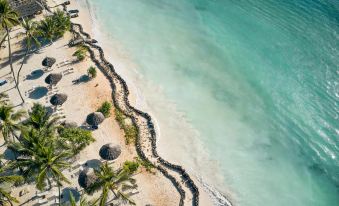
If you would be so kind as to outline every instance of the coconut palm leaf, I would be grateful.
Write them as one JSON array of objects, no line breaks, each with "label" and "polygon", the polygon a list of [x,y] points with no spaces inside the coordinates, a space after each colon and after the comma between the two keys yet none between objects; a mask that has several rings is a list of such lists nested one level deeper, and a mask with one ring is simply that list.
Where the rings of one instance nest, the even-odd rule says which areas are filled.
[{"label": "coconut palm leaf", "polygon": [[[85,192],[91,193],[97,190],[101,189],[102,191],[100,198],[99,205],[103,206],[107,203],[109,192],[110,190],[114,195],[114,196],[118,198],[128,202],[128,203],[133,205],[135,204],[133,200],[131,200],[129,196],[122,191],[137,187],[135,186],[135,180],[131,178],[132,173],[131,175],[129,172],[123,170],[123,169],[116,170],[115,171],[113,167],[109,166],[107,162],[105,164],[101,165],[100,169],[95,171],[95,175],[97,176],[98,180],[87,188]],[[127,187],[127,182],[131,184],[130,187]]]},{"label": "coconut palm leaf", "polygon": [[26,123],[25,124],[26,126],[30,126],[40,131],[44,130],[48,133],[53,133],[55,130],[56,129],[57,123],[60,119],[60,117],[57,117],[51,118],[51,116],[47,111],[46,107],[43,106],[43,105],[36,103],[35,103],[32,108],[30,114],[29,112],[29,117]]},{"label": "coconut palm leaf", "polygon": [[[20,181],[22,181],[23,178],[21,176],[15,175],[9,175],[4,169],[4,167],[0,168],[0,185],[2,185],[4,183],[16,183]],[[18,203],[19,201],[15,198],[11,196],[9,192],[4,189],[0,187],[0,205],[2,205],[2,203],[9,202],[13,202]]]},{"label": "coconut palm leaf", "polygon": [[40,34],[39,30],[38,29],[38,24],[35,22],[28,20],[23,19],[21,23],[22,28],[24,29],[24,33],[23,34],[25,37],[25,43],[26,49],[25,54],[17,74],[17,86],[18,86],[20,81],[19,80],[21,71],[25,62],[27,56],[33,45],[40,47],[41,45],[38,39],[38,37]]},{"label": "coconut palm leaf", "polygon": [[46,181],[49,183],[49,187],[51,187],[51,179],[59,184],[63,182],[70,183],[68,179],[62,174],[62,170],[69,167],[71,165],[66,160],[71,156],[71,152],[60,150],[58,150],[53,142],[49,141],[43,141],[39,142],[39,138],[26,137],[23,141],[15,144],[10,144],[10,148],[12,148],[20,154],[25,155],[24,158],[18,158],[17,160],[10,163],[11,168],[21,168],[22,174],[24,177],[31,178],[35,179],[36,187],[40,190],[44,189],[46,185],[45,183]]},{"label": "coconut palm leaf", "polygon": [[[98,199],[96,199],[91,201],[87,201],[87,200],[84,195],[85,194],[81,194],[80,202],[79,202],[78,206],[96,206],[98,201],[100,200]],[[73,195],[70,191],[69,193],[70,197],[70,206],[77,206],[77,204]]]},{"label": "coconut palm leaf", "polygon": [[26,112],[22,110],[15,112],[12,106],[11,106],[4,105],[0,106],[0,128],[4,138],[6,142],[8,142],[10,137],[12,136],[16,137],[15,131],[19,130],[20,128],[20,123],[18,123],[19,120],[25,116]]}]

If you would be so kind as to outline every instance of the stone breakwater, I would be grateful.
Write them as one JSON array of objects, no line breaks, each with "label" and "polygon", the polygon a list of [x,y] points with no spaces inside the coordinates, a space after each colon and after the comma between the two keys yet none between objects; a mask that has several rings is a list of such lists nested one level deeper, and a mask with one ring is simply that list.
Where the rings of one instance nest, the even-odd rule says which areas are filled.
[{"label": "stone breakwater", "polygon": [[[136,144],[136,149],[140,158],[153,164],[157,170],[163,174],[166,178],[170,180],[177,190],[180,195],[179,206],[188,205],[199,206],[199,190],[190,176],[183,167],[170,163],[159,156],[157,152],[156,141],[156,134],[153,122],[150,115],[137,109],[130,104],[128,97],[129,91],[126,83],[119,74],[117,74],[113,65],[105,59],[103,49],[99,46],[93,43],[89,34],[83,31],[82,25],[78,24],[72,23],[71,28],[71,32],[73,32],[74,36],[69,45],[74,46],[81,44],[86,47],[87,47],[92,60],[103,73],[109,81],[112,89],[112,97],[114,105],[133,121],[131,122],[136,126],[138,133]],[[83,41],[78,41],[76,40],[83,39]]]}]

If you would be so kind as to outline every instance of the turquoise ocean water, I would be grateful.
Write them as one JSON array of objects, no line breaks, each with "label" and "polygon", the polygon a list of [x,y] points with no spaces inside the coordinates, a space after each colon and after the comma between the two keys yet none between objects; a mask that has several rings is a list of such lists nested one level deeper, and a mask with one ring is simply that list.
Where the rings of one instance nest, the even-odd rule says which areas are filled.
[{"label": "turquoise ocean water", "polygon": [[[204,177],[208,183],[229,196],[236,205],[253,206],[257,205],[278,206],[334,206],[339,204],[339,27],[339,1],[334,0],[159,0],[87,0],[107,43],[112,38],[126,52],[145,82],[152,82],[153,86],[161,88],[161,95],[169,102],[174,105],[173,110],[161,106],[158,101],[157,92],[147,90],[147,86],[140,86],[140,91],[153,111],[152,116],[157,119],[161,132],[161,142],[166,142],[166,138],[178,146],[184,141],[198,142],[208,156],[207,160],[193,160],[200,154],[199,149],[193,150],[185,155],[184,166],[195,169],[195,173]],[[186,133],[185,125],[174,124],[178,118],[184,119],[188,126],[186,131],[193,130],[197,133]],[[205,165],[215,164],[217,169]]]}]

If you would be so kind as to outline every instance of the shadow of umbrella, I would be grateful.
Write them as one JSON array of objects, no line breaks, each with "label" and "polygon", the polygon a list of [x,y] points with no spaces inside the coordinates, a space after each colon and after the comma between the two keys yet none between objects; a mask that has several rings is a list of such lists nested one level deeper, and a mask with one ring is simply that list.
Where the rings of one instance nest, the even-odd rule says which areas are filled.
[{"label": "shadow of umbrella", "polygon": [[48,89],[45,87],[40,86],[40,87],[35,88],[29,95],[29,98],[34,99],[39,99],[46,95],[48,93]]},{"label": "shadow of umbrella", "polygon": [[61,193],[61,195],[63,202],[69,202],[71,198],[70,195],[71,194],[72,194],[75,201],[78,202],[80,199],[81,194],[74,188],[68,187],[69,188],[64,188]]},{"label": "shadow of umbrella", "polygon": [[99,169],[102,164],[102,162],[98,159],[90,159],[92,160],[88,160],[85,164],[87,167],[95,169]]},{"label": "shadow of umbrella", "polygon": [[4,151],[3,155],[3,159],[8,160],[15,160],[16,156],[15,152],[8,148]]},{"label": "shadow of umbrella", "polygon": [[38,69],[33,71],[28,75],[27,75],[26,79],[29,80],[34,80],[40,78],[42,75],[43,77],[44,71],[42,69]]},{"label": "shadow of umbrella", "polygon": [[51,115],[55,112],[54,111],[53,107],[49,106],[45,107],[47,111],[48,116],[49,115]]}]

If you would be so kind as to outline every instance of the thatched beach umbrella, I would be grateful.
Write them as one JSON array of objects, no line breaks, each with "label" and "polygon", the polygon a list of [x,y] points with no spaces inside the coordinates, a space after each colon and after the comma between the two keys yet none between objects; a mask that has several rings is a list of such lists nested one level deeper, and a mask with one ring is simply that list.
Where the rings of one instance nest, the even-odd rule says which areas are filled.
[{"label": "thatched beach umbrella", "polygon": [[100,112],[96,112],[89,114],[87,117],[86,121],[89,125],[96,126],[97,126],[103,122],[105,118],[103,114]]},{"label": "thatched beach umbrella", "polygon": [[50,100],[50,103],[55,106],[60,105],[62,105],[67,99],[67,95],[65,94],[56,94],[52,96]]},{"label": "thatched beach umbrella", "polygon": [[52,85],[56,85],[62,78],[62,74],[60,73],[52,73],[48,75],[45,80],[46,83]]},{"label": "thatched beach umbrella", "polygon": [[121,147],[118,145],[109,144],[105,144],[100,148],[99,153],[100,157],[105,160],[114,160],[118,158],[120,156],[121,152]]},{"label": "thatched beach umbrella", "polygon": [[56,59],[51,57],[47,57],[42,61],[42,65],[46,67],[52,67],[53,65],[56,61]]},{"label": "thatched beach umbrella", "polygon": [[78,182],[81,187],[86,189],[87,188],[91,185],[96,182],[97,178],[94,172],[94,169],[92,168],[88,168],[86,169],[81,171],[78,178]]},{"label": "thatched beach umbrella", "polygon": [[73,121],[69,122],[63,122],[61,125],[65,128],[74,128],[78,127],[77,123],[75,122],[71,122]]}]

